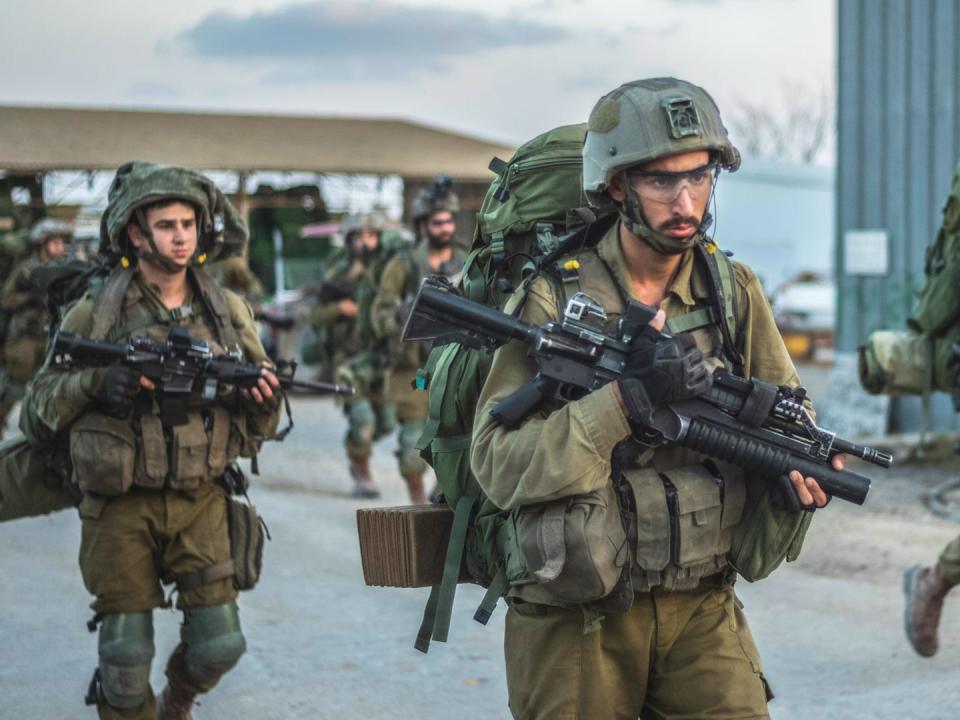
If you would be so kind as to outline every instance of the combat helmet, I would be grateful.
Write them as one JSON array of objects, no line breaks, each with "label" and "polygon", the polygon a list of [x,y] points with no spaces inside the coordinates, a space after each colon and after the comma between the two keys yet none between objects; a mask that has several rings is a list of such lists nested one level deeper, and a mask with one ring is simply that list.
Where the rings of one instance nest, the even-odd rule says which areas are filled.
[{"label": "combat helmet", "polygon": [[51,218],[46,218],[34,224],[30,231],[28,238],[31,246],[37,248],[41,247],[50,237],[61,236],[68,240],[74,235],[74,229],[72,224],[62,220]]},{"label": "combat helmet", "polygon": [[[594,107],[589,117],[583,151],[583,189],[591,206],[602,211],[612,210],[616,205],[606,191],[613,176],[641,163],[669,155],[704,150],[710,151],[719,168],[734,173],[740,166],[740,153],[731,143],[715,102],[703,88],[677,78],[652,78],[626,83],[601,98]],[[647,239],[653,239],[655,247],[657,233],[646,227],[637,198],[632,197],[628,187],[627,207],[621,209],[621,216],[630,228]],[[704,226],[710,221],[707,214]]]},{"label": "combat helmet", "polygon": [[370,212],[356,213],[344,217],[339,228],[345,242],[349,244],[353,234],[361,230],[366,229],[372,230],[379,234],[384,230],[386,223],[386,219],[381,212],[375,210]]},{"label": "combat helmet", "polygon": [[108,205],[101,219],[101,246],[108,245],[116,253],[127,259],[132,252],[126,230],[128,224],[132,221],[138,222],[154,253],[140,253],[158,259],[151,234],[146,226],[144,214],[146,206],[166,200],[181,200],[197,208],[198,246],[192,263],[202,265],[240,254],[248,239],[248,231],[237,210],[212,180],[193,170],[141,161],[130,161],[118,169],[108,192]]},{"label": "combat helmet", "polygon": [[416,225],[427,219],[433,213],[445,211],[453,213],[459,212],[460,206],[458,197],[452,190],[453,182],[450,176],[444,174],[436,177],[430,184],[419,191],[413,202],[411,210],[411,221]]}]

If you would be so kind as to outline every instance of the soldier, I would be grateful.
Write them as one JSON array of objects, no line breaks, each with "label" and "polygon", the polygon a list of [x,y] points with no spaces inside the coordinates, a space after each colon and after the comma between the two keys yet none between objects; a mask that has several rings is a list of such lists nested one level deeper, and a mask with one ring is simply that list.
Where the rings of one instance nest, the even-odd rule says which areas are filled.
[{"label": "soldier", "polygon": [[371,473],[370,462],[374,441],[394,431],[396,423],[394,406],[385,400],[383,370],[373,347],[373,339],[368,322],[358,316],[360,310],[359,303],[369,303],[375,291],[376,279],[371,276],[381,256],[384,221],[378,213],[365,213],[347,217],[341,226],[345,245],[341,252],[332,257],[319,290],[321,297],[311,313],[311,322],[323,337],[327,364],[335,369],[337,381],[357,388],[357,395],[344,400],[343,407],[349,426],[344,441],[351,476],[354,482],[353,495],[359,498],[376,498],[381,495]]},{"label": "soldier", "polygon": [[[66,371],[47,365],[37,375],[20,425],[33,444],[48,443],[51,435],[67,438],[74,478],[83,495],[79,508],[82,526],[79,560],[85,586],[95,598],[93,627],[99,622],[99,662],[88,698],[103,718],[188,718],[195,695],[210,690],[246,650],[239,622],[228,533],[226,492],[216,481],[234,457],[254,455],[261,440],[274,434],[278,420],[277,379],[266,367],[255,389],[238,391],[221,388],[212,399],[196,393],[189,400],[186,424],[163,425],[153,384],[125,365]],[[137,334],[164,340],[172,327],[186,327],[191,337],[207,341],[214,353],[239,348],[248,361],[267,364],[249,307],[239,297],[217,286],[201,266],[242,250],[247,231],[233,207],[211,180],[191,170],[132,161],[117,170],[101,225],[101,240],[122,258],[107,279],[65,313],[62,329],[93,339],[121,342]],[[166,666],[167,685],[157,702],[148,681],[154,652],[152,610],[166,605],[162,584],[173,584],[178,588],[177,606],[184,612],[181,639]]]},{"label": "soldier", "polygon": [[50,320],[46,299],[43,292],[32,283],[30,274],[37,266],[60,259],[65,255],[73,235],[72,224],[49,218],[37,222],[29,233],[30,254],[16,265],[7,279],[0,297],[0,307],[7,314],[8,324],[4,347],[5,380],[0,401],[0,437],[5,429],[7,415],[17,402],[23,398],[27,383],[42,363],[47,339],[46,326]]},{"label": "soldier", "polygon": [[457,278],[463,265],[464,255],[453,243],[456,227],[454,214],[459,210],[459,200],[452,191],[450,177],[440,176],[418,194],[413,204],[411,216],[417,244],[413,250],[398,252],[389,261],[383,271],[372,307],[371,316],[374,332],[386,344],[389,368],[386,381],[387,401],[396,406],[396,415],[400,428],[397,454],[400,473],[407,485],[411,501],[417,504],[426,502],[423,475],[427,467],[415,446],[423,430],[428,413],[427,393],[413,391],[413,383],[429,352],[429,347],[419,343],[400,343],[399,338],[412,300],[422,278],[428,275],[440,275],[452,280]]},{"label": "soldier", "polygon": [[217,281],[220,286],[241,296],[251,305],[254,310],[258,310],[263,301],[264,291],[263,286],[258,277],[252,272],[246,259],[241,254],[227,258],[216,264],[210,269],[210,273]]},{"label": "soldier", "polygon": [[[707,275],[721,267],[706,229],[710,221],[707,210],[720,169],[735,171],[740,163],[712,99],[702,88],[673,78],[658,78],[627,83],[602,98],[591,112],[583,153],[583,187],[597,212],[619,214],[596,245],[558,263],[563,272],[555,281],[541,275],[527,291],[520,318],[539,325],[558,318],[564,297],[581,290],[597,300],[608,312],[611,332],[628,298],[661,308],[650,327],[636,338],[621,379],[567,404],[552,403],[511,431],[497,424],[489,412],[495,404],[529,381],[536,369],[520,341],[499,348],[480,396],[470,464],[488,498],[502,510],[549,513],[542,504],[557,501],[566,508],[572,496],[588,493],[622,506],[631,550],[620,583],[628,583],[621,595],[578,603],[559,599],[540,582],[513,586],[508,593],[505,650],[510,709],[516,718],[767,717],[770,693],[751,634],[733,592],[732,539],[756,531],[750,546],[777,562],[798,552],[810,515],[770,510],[766,481],[746,476],[739,468],[680,448],[645,446],[634,431],[657,403],[702,393],[695,369],[721,366],[777,384],[799,384],[757,276],[745,265],[726,261],[735,328],[733,335],[710,288],[718,285]],[[666,319],[672,332],[690,331],[697,348],[687,347],[677,359],[654,361],[654,344]],[[817,482],[794,471],[789,480],[804,508],[823,507],[828,499]],[[566,557],[593,557],[586,535],[580,545],[565,548]],[[758,517],[769,517],[777,532],[764,535]],[[785,539],[776,550],[769,543],[775,535]],[[518,309],[519,292],[506,310]]]}]

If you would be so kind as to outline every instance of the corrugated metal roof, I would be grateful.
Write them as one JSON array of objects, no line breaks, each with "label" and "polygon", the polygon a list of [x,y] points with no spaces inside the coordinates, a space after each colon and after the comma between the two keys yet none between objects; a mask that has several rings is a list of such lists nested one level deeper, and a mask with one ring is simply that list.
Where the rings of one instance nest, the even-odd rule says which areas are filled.
[{"label": "corrugated metal roof", "polygon": [[384,174],[395,174],[410,178],[428,178],[444,172],[458,179],[491,179],[487,166],[492,156],[510,157],[512,148],[405,120],[340,117],[324,117],[12,106],[0,106],[0,168],[11,170],[67,170],[112,169],[129,160],[141,159],[212,170],[266,170]]}]

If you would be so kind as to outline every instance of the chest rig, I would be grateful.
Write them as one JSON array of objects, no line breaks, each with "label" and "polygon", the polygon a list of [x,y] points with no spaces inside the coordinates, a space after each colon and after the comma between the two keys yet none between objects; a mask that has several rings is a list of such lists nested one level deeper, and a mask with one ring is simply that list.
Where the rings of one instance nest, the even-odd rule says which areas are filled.
[{"label": "chest rig", "polygon": [[[165,424],[156,398],[152,393],[141,393],[129,417],[119,418],[100,412],[87,412],[71,427],[71,452],[76,480],[83,491],[106,496],[122,494],[134,486],[153,489],[195,490],[201,483],[215,479],[222,473],[227,463],[244,449],[247,438],[245,416],[232,392],[206,399],[196,392],[189,398],[185,423]],[[215,355],[239,346],[239,338],[231,320],[225,297],[214,281],[203,271],[191,268],[187,274],[194,296],[191,304],[170,310],[153,305],[133,280],[135,269],[118,268],[105,281],[96,299],[96,312],[91,333],[91,339],[122,343],[132,336],[148,336],[156,340],[164,340],[173,326],[184,326],[193,339],[205,341]]]},{"label": "chest rig", "polygon": [[[746,485],[740,468],[676,446],[652,447],[630,437],[615,448],[613,456],[613,478],[632,553],[631,580],[634,592],[645,592],[657,586],[669,590],[695,589],[702,578],[724,572],[735,528],[742,515],[746,497]],[[691,293],[696,305],[668,315],[665,331],[674,334],[685,332],[693,337],[711,371],[719,367],[743,375],[743,359],[736,345],[737,300],[732,267],[726,257],[719,258],[702,242],[695,247],[694,267],[691,276]],[[606,331],[613,333],[629,299],[611,268],[594,248],[560,263],[556,270],[554,284],[560,311],[574,292],[584,292],[598,302],[608,315]]]}]

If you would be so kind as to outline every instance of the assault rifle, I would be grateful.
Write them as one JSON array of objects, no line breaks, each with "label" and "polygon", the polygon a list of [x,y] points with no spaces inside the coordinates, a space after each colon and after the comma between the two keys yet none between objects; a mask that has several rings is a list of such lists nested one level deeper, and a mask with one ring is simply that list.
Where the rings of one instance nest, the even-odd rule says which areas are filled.
[{"label": "assault rifle", "polygon": [[[157,341],[147,337],[131,337],[125,345],[93,340],[60,330],[54,336],[50,352],[50,362],[55,366],[70,368],[102,367],[118,363],[132,367],[155,384],[159,395],[160,414],[164,425],[170,427],[187,423],[187,401],[196,389],[204,400],[214,400],[221,384],[249,389],[254,387],[263,376],[264,366],[246,362],[239,349],[225,354],[215,356],[206,341],[191,338],[185,326],[172,327],[165,341]],[[281,361],[275,370],[282,390],[303,390],[315,394],[354,395],[354,388],[342,384],[312,382],[294,379],[297,363],[290,361]]]},{"label": "assault rifle", "polygon": [[[862,505],[870,488],[870,479],[849,471],[836,471],[829,462],[836,454],[846,453],[886,468],[893,464],[891,455],[838,438],[835,433],[818,427],[804,405],[805,389],[776,386],[758,379],[745,380],[722,369],[714,371],[712,389],[698,398],[665,404],[654,411],[652,426],[634,429],[639,439],[651,445],[674,443],[730,463],[784,485],[791,469],[817,479],[826,493]],[[604,328],[608,317],[602,307],[585,293],[576,293],[569,301],[562,319],[542,326],[529,325],[513,316],[468,300],[447,284],[428,278],[422,283],[403,332],[403,340],[433,340],[436,345],[459,341],[472,348],[494,349],[511,340],[526,342],[539,369],[533,379],[497,404],[490,412],[501,425],[513,430],[546,399],[573,401],[620,377],[633,336],[654,317],[654,309],[631,300],[618,323],[618,333],[611,337]]]},{"label": "assault rifle", "polygon": [[334,280],[327,280],[316,284],[304,287],[301,291],[302,299],[309,299],[323,304],[327,303],[336,302],[347,299],[356,301],[357,290],[356,287],[348,283]]}]

